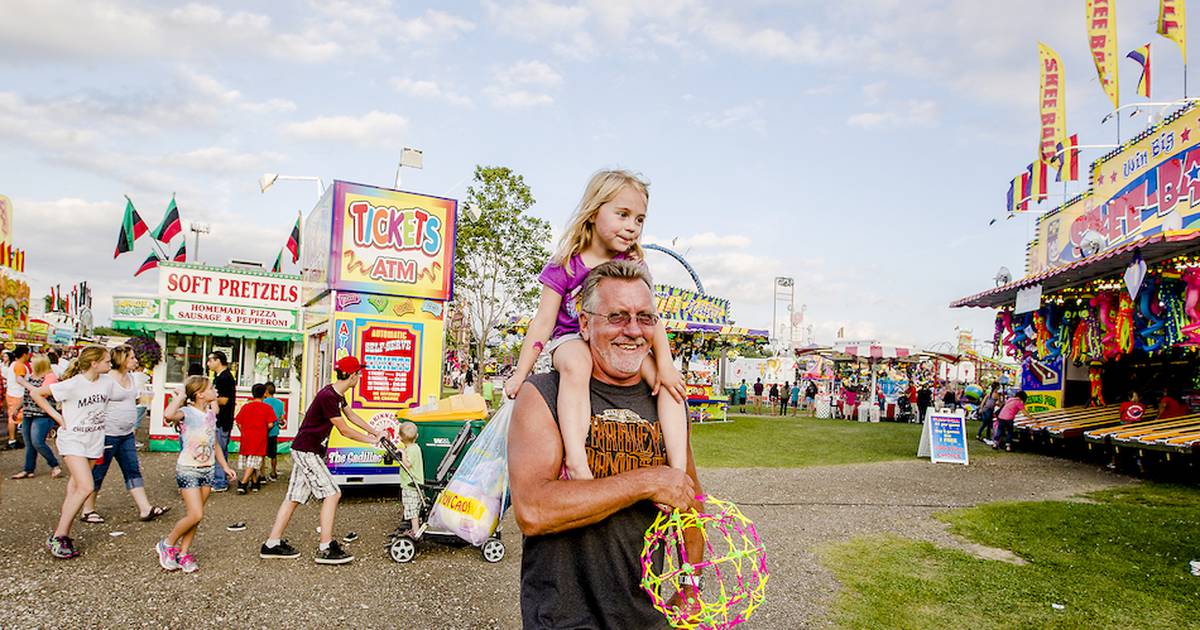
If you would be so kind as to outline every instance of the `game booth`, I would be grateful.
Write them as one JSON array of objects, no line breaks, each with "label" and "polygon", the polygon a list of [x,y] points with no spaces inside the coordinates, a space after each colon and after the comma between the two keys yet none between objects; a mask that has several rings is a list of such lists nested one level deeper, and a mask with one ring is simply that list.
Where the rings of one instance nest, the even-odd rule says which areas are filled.
[{"label": "game booth", "polygon": [[[996,308],[995,347],[1021,365],[1020,388],[1028,393],[1029,417],[1017,422],[1024,443],[1136,457],[1140,464],[1194,458],[1200,446],[1200,414],[1158,419],[1157,402],[1166,392],[1195,410],[1200,399],[1200,223],[1200,109],[1190,103],[1091,165],[1091,188],[1037,219],[1036,234],[1027,247],[1026,277],[951,303],[953,307]],[[1135,391],[1147,407],[1141,422],[1121,425],[1119,405]]]},{"label": "game booth", "polygon": [[[410,420],[417,424],[427,480],[445,476],[486,422],[487,412],[481,396],[457,396],[441,400],[446,308],[452,295],[457,204],[456,200],[335,180],[304,221],[301,260],[303,319],[303,408],[321,388],[333,380],[333,364],[343,356],[355,355],[363,365],[360,383],[346,393],[349,408],[394,438],[400,422]],[[335,429],[328,442],[327,465],[338,483],[363,484],[399,483],[400,464],[387,461],[383,450],[347,439]]]},{"label": "game booth", "polygon": [[731,381],[726,378],[728,361],[739,356],[742,352],[768,344],[768,331],[735,326],[728,318],[729,304],[727,300],[685,289],[657,284],[654,289],[657,311],[663,319],[673,356],[683,375],[688,391],[688,409],[691,420],[698,423],[728,421],[730,397],[725,391]]},{"label": "game booth", "polygon": [[[910,347],[887,345],[872,341],[864,342],[838,342],[830,346],[812,346],[796,350],[797,359],[819,358],[830,363],[827,388],[822,389],[816,402],[815,416],[819,418],[843,418],[861,421],[906,420],[907,396],[912,370],[928,357]],[[877,402],[883,398],[882,408]]]},{"label": "game booth", "polygon": [[[191,366],[200,366],[207,374],[206,359],[212,351],[222,350],[229,359],[229,368],[237,384],[237,406],[249,401],[252,384],[274,381],[286,412],[280,431],[280,451],[286,453],[298,427],[300,382],[298,366],[301,339],[301,285],[299,276],[264,272],[257,268],[221,267],[163,261],[158,266],[158,293],[151,295],[114,295],[112,317],[114,328],[131,334],[154,338],[163,350],[163,358],[153,370],[149,429],[151,450],[176,451],[180,449],[176,429],[166,425],[163,418],[168,394],[181,386]],[[234,452],[241,435],[235,425],[230,450]]]}]

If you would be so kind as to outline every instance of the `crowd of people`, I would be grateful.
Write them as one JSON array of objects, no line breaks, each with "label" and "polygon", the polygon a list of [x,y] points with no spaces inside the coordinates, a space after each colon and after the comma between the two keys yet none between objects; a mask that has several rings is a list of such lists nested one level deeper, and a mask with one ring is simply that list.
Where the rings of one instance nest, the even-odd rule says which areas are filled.
[{"label": "crowd of people", "polygon": [[759,376],[751,386],[744,378],[733,391],[729,405],[738,407],[742,413],[746,413],[748,408],[757,414],[786,416],[790,414],[794,416],[801,411],[810,413],[814,411],[818,387],[814,381],[773,383],[767,386]]}]

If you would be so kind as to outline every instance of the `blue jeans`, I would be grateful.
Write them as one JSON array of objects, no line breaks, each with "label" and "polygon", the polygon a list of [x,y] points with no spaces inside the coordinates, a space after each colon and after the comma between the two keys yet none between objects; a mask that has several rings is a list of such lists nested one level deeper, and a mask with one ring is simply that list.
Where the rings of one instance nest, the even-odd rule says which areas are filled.
[{"label": "blue jeans", "polygon": [[144,486],[144,481],[140,469],[136,449],[134,433],[121,436],[105,436],[105,447],[102,459],[92,469],[92,473],[95,491],[98,492],[113,460],[116,460],[122,472],[127,490]]},{"label": "blue jeans", "polygon": [[37,456],[39,452],[51,468],[57,468],[60,464],[51,448],[47,445],[46,438],[49,432],[56,424],[49,416],[27,414],[22,424],[22,435],[25,442],[25,456],[24,473],[35,473]]},{"label": "blue jeans", "polygon": [[[224,489],[228,487],[229,481],[226,476],[223,468],[214,461],[214,477],[212,485],[213,489]],[[230,432],[218,427],[216,428],[217,447],[228,459],[228,445],[230,441]]]}]

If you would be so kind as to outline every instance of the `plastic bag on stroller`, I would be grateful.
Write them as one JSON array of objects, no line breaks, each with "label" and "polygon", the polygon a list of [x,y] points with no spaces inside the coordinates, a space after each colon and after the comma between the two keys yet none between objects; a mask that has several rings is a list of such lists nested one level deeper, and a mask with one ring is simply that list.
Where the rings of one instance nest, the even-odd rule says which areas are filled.
[{"label": "plastic bag on stroller", "polygon": [[447,486],[439,495],[430,517],[429,526],[433,529],[449,532],[476,546],[481,545],[494,532],[507,505],[508,474],[507,467],[507,436],[513,405],[509,400],[488,422],[473,443]]}]

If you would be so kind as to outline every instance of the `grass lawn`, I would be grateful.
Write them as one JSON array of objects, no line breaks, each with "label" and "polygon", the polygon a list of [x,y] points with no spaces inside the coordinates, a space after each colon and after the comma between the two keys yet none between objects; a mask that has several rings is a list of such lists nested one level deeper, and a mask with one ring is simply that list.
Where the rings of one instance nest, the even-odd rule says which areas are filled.
[{"label": "grass lawn", "polygon": [[[784,417],[730,415],[734,422],[693,425],[693,447],[697,465],[703,467],[798,467],[915,459],[922,425],[893,423],[862,423],[844,420],[818,420],[810,416]],[[982,444],[970,439],[970,457],[991,456],[993,452]],[[974,435],[971,422],[968,427],[969,437]]]},{"label": "grass lawn", "polygon": [[990,504],[938,514],[956,533],[981,544],[1011,550],[1031,563],[1025,566],[980,559],[962,552],[897,537],[864,537],[822,549],[822,559],[843,585],[832,619],[844,627],[933,628],[1200,628],[1200,579],[1188,573],[1188,561],[1200,557],[1200,489],[1150,483],[1089,494],[1094,503],[1044,502]]}]

